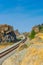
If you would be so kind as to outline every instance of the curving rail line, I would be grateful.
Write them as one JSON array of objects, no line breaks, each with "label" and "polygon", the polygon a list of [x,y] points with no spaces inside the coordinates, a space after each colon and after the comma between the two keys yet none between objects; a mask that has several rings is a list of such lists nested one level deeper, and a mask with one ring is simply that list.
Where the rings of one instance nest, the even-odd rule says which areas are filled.
[{"label": "curving rail line", "polygon": [[11,48],[8,49],[0,53],[0,58],[4,57],[6,55],[14,50],[19,47],[20,44],[25,42],[27,38],[24,39],[16,45],[11,47]]}]

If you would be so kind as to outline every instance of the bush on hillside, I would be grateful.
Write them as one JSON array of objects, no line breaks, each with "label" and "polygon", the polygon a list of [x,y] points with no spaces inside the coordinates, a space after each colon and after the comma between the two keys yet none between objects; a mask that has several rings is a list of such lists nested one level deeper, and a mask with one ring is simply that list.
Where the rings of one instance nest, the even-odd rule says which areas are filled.
[{"label": "bush on hillside", "polygon": [[36,31],[32,30],[30,35],[29,38],[32,39],[34,38],[36,33],[34,32]]}]

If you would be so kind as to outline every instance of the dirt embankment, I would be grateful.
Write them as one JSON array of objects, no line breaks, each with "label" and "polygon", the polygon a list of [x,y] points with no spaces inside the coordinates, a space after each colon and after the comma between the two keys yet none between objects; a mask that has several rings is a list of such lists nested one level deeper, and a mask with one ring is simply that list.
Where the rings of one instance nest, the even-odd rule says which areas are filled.
[{"label": "dirt embankment", "polygon": [[[22,47],[23,49],[21,49],[21,47],[20,48],[18,48],[19,52],[16,53],[17,53],[8,58],[6,61],[3,63],[3,65],[43,65],[43,39],[42,38],[43,38],[43,36],[42,33],[36,35],[36,38],[34,38],[33,40],[30,41],[30,45],[28,46],[28,44],[27,45],[28,46],[29,47],[24,49],[23,47],[25,46]],[[28,39],[26,43],[29,43]],[[20,51],[19,49],[21,49]],[[9,60],[9,63],[8,63]]]}]

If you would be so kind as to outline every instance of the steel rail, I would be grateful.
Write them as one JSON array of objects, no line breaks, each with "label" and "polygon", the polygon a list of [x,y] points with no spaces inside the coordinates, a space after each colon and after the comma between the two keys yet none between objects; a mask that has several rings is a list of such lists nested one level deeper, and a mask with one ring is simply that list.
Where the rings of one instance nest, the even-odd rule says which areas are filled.
[{"label": "steel rail", "polygon": [[6,50],[1,53],[0,54],[0,58],[4,57],[6,55],[14,50],[19,47],[20,44],[25,42],[27,38],[24,39],[19,43],[16,45]]}]

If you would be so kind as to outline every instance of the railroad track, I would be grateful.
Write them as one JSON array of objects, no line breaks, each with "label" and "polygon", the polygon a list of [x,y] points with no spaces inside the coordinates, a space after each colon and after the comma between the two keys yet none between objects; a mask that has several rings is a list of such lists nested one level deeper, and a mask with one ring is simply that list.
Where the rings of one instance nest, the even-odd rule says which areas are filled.
[{"label": "railroad track", "polygon": [[1,53],[0,54],[0,58],[4,57],[6,55],[14,50],[19,47],[20,44],[25,42],[27,39],[26,37],[25,39],[24,39],[18,44],[6,50]]}]

